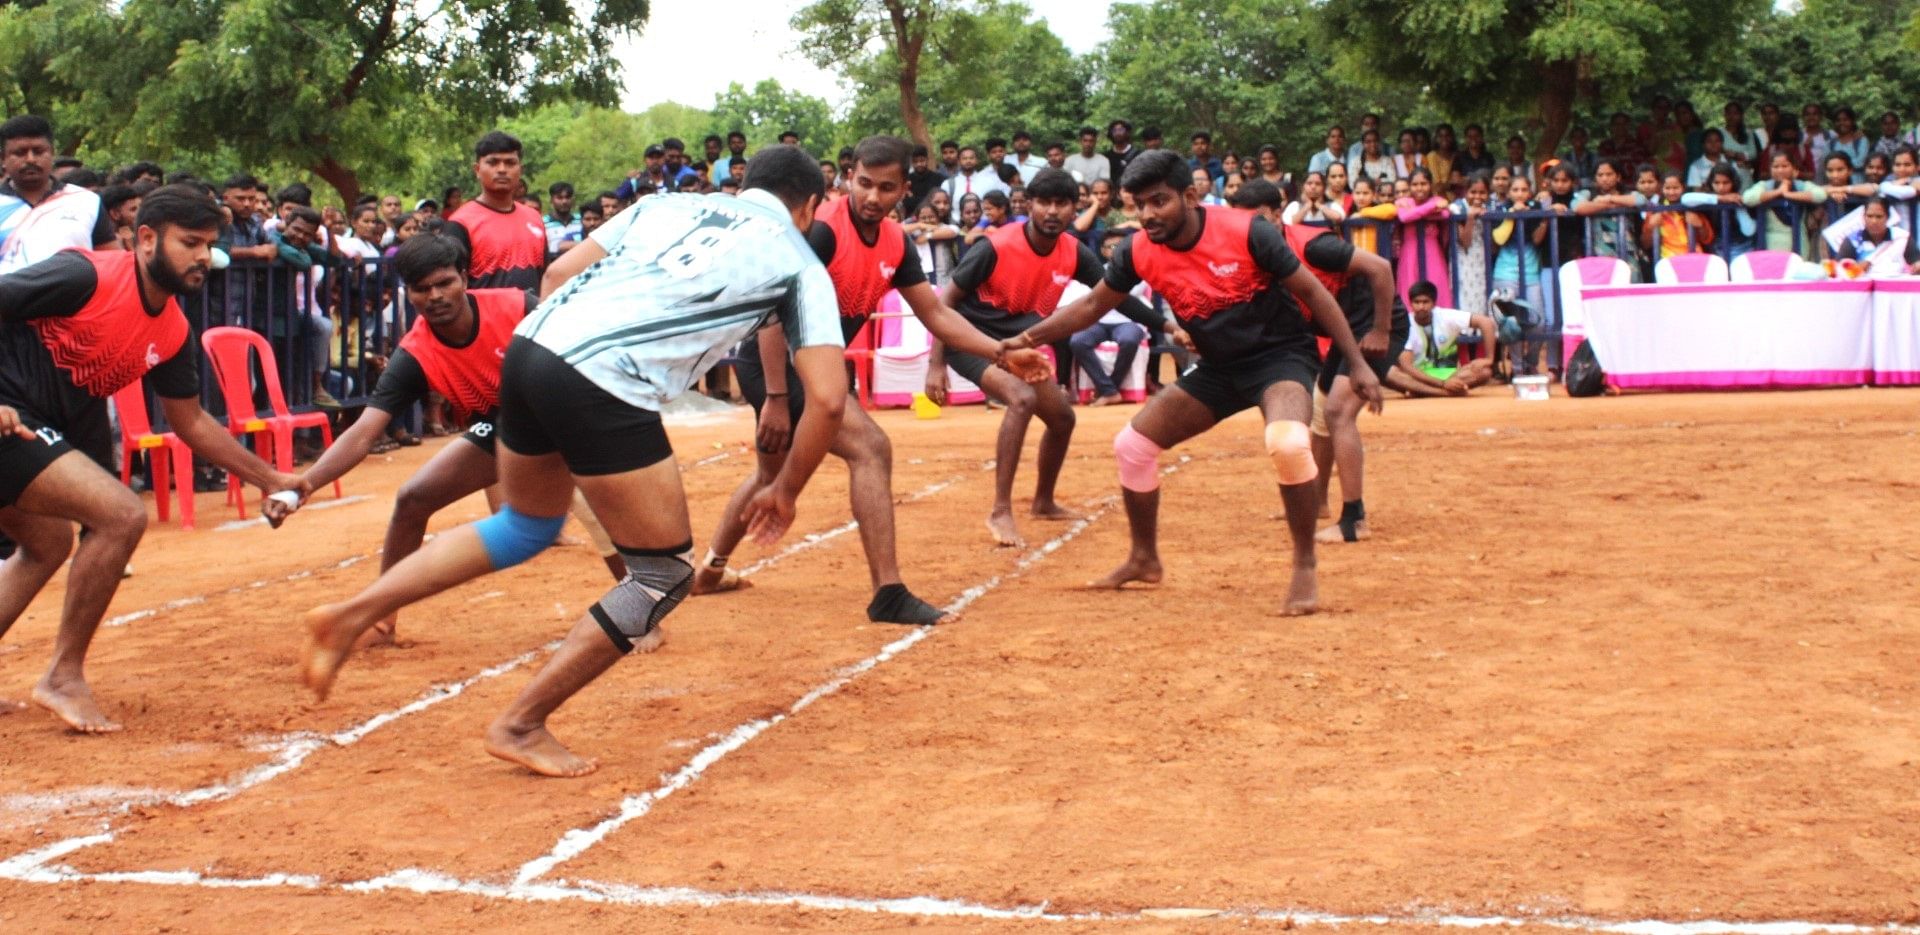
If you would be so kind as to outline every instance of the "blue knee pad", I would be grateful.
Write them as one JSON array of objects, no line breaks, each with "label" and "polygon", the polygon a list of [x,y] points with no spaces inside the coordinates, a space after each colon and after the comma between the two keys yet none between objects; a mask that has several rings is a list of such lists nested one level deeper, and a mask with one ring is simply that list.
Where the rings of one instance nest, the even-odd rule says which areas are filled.
[{"label": "blue knee pad", "polygon": [[505,506],[498,512],[476,523],[475,527],[495,571],[511,567],[532,558],[549,547],[564,527],[565,514],[554,517],[534,517],[519,513],[510,506]]}]

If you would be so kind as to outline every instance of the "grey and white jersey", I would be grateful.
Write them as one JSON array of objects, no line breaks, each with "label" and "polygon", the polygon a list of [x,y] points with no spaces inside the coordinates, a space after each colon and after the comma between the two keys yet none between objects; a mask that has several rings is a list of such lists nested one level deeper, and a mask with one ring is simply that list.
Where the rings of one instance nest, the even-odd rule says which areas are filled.
[{"label": "grey and white jersey", "polygon": [[595,384],[634,406],[654,410],[688,390],[734,346],[777,317],[792,347],[843,346],[837,298],[831,279],[778,198],[760,189],[737,196],[676,194],[647,197],[603,224],[589,238],[609,253],[561,286],[515,329],[565,360]]}]

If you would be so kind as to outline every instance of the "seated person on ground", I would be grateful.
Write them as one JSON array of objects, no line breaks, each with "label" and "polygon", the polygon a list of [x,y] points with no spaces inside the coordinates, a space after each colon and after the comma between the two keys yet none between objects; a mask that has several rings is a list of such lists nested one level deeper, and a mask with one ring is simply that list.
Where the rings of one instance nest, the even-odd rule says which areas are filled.
[{"label": "seated person on ground", "polygon": [[[1492,361],[1497,358],[1498,334],[1496,322],[1490,315],[1473,314],[1457,309],[1436,307],[1437,290],[1431,282],[1420,281],[1409,287],[1408,305],[1412,323],[1407,343],[1386,382],[1394,388],[1413,396],[1465,396],[1473,388],[1490,382],[1493,377]],[[1460,337],[1469,331],[1477,332],[1481,343],[1490,353],[1459,366]]]}]

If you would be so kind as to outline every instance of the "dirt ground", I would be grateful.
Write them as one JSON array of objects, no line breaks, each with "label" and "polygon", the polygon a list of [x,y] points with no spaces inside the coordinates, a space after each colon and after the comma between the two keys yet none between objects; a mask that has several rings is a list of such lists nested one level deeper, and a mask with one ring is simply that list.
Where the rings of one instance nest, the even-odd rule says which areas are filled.
[{"label": "dirt ground", "polygon": [[[561,548],[403,613],[403,646],[353,658],[329,702],[314,704],[294,681],[300,611],[370,582],[394,490],[439,444],[377,457],[281,530],[240,525],[217,493],[200,496],[200,531],[154,523],[94,645],[89,675],[124,734],[77,737],[39,712],[0,717],[0,931],[555,931],[584,924],[624,931],[958,930],[1179,931],[1351,924],[1431,930],[1494,921],[1598,927],[1645,920],[1888,924],[1920,922],[1920,539],[1915,536],[1920,390],[1673,395],[1523,403],[1493,391],[1467,400],[1397,401],[1367,421],[1370,542],[1321,549],[1323,614],[1279,617],[1289,551],[1255,418],[1243,414],[1164,459],[1164,587],[1113,594],[1080,589],[1120,560],[1127,544],[1108,441],[1134,408],[1083,410],[1061,491],[1083,522],[1022,521],[1030,549],[994,549],[984,527],[998,414],[963,407],[936,421],[879,413],[893,439],[901,557],[909,585],[932,602],[966,604],[961,623],[924,632],[867,623],[865,563],[837,461],[824,465],[786,542],[737,552],[736,568],[770,558],[746,593],[692,599],[670,619],[665,649],[624,662],[555,717],[555,733],[603,766],[584,780],[539,780],[482,754],[479,733],[610,580],[590,547]],[[745,412],[671,430],[701,538],[751,463]],[[0,697],[22,698],[46,662],[62,597],[58,578],[0,643]],[[483,516],[478,496],[437,517],[436,530]]]}]

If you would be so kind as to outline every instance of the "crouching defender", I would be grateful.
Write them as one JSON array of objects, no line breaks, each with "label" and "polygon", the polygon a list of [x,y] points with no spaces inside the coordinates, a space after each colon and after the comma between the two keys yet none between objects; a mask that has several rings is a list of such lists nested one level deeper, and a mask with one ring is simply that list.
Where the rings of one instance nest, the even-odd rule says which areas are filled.
[{"label": "crouching defender", "polygon": [[1153,397],[1114,441],[1132,541],[1129,559],[1095,586],[1115,589],[1131,582],[1158,583],[1164,575],[1157,548],[1158,455],[1244,409],[1259,406],[1265,423],[1264,442],[1278,475],[1293,545],[1293,572],[1284,607],[1288,614],[1312,613],[1318,605],[1315,569],[1316,471],[1307,423],[1311,407],[1310,387],[1321,364],[1302,303],[1348,362],[1354,392],[1379,412],[1380,388],[1334,298],[1302,264],[1279,230],[1262,218],[1227,207],[1201,207],[1185,159],[1165,150],[1144,153],[1127,168],[1121,187],[1135,199],[1144,229],[1118,246],[1093,292],[1002,345],[1011,348],[1043,344],[1078,331],[1121,303],[1135,284],[1145,281],[1165,299],[1202,361],[1173,386]]},{"label": "crouching defender", "polygon": [[550,713],[629,652],[659,647],[662,621],[688,594],[694,575],[691,532],[684,490],[658,411],[692,386],[733,347],[776,317],[781,322],[809,400],[781,472],[754,494],[744,512],[750,536],[771,543],[791,525],[798,494],[828,451],[840,422],[846,395],[838,306],[831,281],[802,236],[824,196],[824,182],[811,156],[795,146],[774,146],[755,154],[740,197],[676,195],[646,199],[608,222],[550,267],[542,283],[548,298],[517,329],[501,372],[499,466],[506,506],[493,516],[438,537],[352,599],[311,611],[301,674],[308,687],[324,698],[359,633],[390,612],[470,579],[517,564],[547,548],[562,525],[576,485],[617,544],[631,574],[577,620],[562,645],[486,733],[487,752],[549,776],[583,776],[596,766],[563,746],[545,727]]}]

